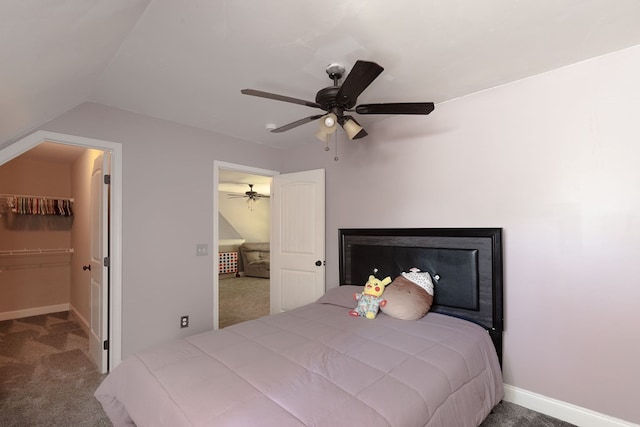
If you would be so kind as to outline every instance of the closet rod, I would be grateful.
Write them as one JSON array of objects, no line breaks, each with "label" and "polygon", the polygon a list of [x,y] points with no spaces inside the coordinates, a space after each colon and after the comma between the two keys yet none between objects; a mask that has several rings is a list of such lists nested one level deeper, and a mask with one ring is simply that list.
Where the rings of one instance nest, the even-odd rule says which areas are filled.
[{"label": "closet rod", "polygon": [[6,270],[30,269],[41,268],[46,268],[65,267],[71,264],[67,262],[65,263],[49,263],[29,264],[21,265],[3,266],[5,267],[0,266],[0,273]]},{"label": "closet rod", "polygon": [[28,255],[36,255],[57,254],[61,254],[74,253],[74,248],[65,249],[67,248],[60,248],[56,249],[30,249],[8,250],[0,250],[0,256],[5,256]]},{"label": "closet rod", "polygon": [[74,198],[67,197],[49,196],[36,195],[14,194],[0,194],[0,198],[11,198],[15,197],[32,198],[48,199],[57,200],[67,200],[71,202],[74,202]]}]

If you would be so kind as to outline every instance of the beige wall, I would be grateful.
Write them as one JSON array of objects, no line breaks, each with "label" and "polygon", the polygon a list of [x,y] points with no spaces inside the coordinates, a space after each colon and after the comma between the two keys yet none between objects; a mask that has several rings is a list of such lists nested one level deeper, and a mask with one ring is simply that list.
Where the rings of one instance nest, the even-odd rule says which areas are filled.
[{"label": "beige wall", "polygon": [[[70,275],[70,262],[73,255],[0,256],[0,313],[16,312],[35,308],[69,303]],[[63,217],[30,215],[19,215],[3,213],[0,219],[0,250],[71,248],[71,232],[73,217]],[[46,162],[18,157],[0,166],[0,193],[19,194],[42,196],[72,197],[70,180],[71,174],[69,165]],[[45,265],[56,264],[55,268]]]},{"label": "beige wall", "polygon": [[[242,237],[246,243],[270,242],[270,199],[263,199],[251,204],[251,210],[245,198],[229,198],[229,195],[235,193],[222,192],[218,192],[218,207],[220,212]],[[238,251],[239,245],[233,245],[231,246],[221,246],[218,251]],[[244,266],[239,252],[238,255],[238,271],[243,272]]]},{"label": "beige wall", "polygon": [[260,200],[256,203],[252,203],[252,209],[249,209],[247,204],[246,199],[228,198],[229,193],[220,192],[218,196],[218,203],[219,211],[247,242],[270,242],[270,204],[269,199],[264,199]]}]

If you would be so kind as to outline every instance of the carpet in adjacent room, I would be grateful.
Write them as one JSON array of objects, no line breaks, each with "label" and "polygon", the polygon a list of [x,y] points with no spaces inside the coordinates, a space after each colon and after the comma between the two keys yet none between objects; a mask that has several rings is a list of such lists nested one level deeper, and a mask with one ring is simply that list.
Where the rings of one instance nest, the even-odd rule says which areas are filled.
[{"label": "carpet in adjacent room", "polygon": [[243,276],[245,277],[232,277],[220,278],[219,283],[219,328],[221,329],[231,325],[269,315],[270,313],[270,279]]}]

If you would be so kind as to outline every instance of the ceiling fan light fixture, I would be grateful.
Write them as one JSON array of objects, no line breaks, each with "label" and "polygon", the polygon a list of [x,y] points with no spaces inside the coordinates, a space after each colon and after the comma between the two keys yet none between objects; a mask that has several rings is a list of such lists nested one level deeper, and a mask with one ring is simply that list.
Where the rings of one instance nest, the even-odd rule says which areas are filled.
[{"label": "ceiling fan light fixture", "polygon": [[332,113],[328,113],[327,115],[323,116],[320,122],[320,130],[327,134],[334,133],[337,127],[337,118],[336,114]]},{"label": "ceiling fan light fixture", "polygon": [[331,114],[326,115],[323,120],[324,124],[327,128],[335,128],[336,121],[336,117],[335,114],[331,113]]},{"label": "ceiling fan light fixture", "polygon": [[329,135],[336,132],[337,126],[337,116],[333,113],[329,113],[321,118],[319,121],[319,129],[315,136],[321,141],[326,143]]},{"label": "ceiling fan light fixture", "polygon": [[342,126],[345,132],[350,140],[357,139],[362,132],[364,132],[363,128],[360,126],[353,120],[349,118],[345,120]]},{"label": "ceiling fan light fixture", "polygon": [[319,140],[325,143],[327,143],[329,135],[328,133],[324,133],[321,129],[316,132],[315,137]]}]

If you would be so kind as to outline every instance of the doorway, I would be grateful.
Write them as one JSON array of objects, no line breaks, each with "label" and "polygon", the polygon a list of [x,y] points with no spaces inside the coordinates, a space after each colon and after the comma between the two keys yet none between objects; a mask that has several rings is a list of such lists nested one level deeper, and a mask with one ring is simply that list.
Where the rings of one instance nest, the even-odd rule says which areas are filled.
[{"label": "doorway", "polygon": [[[271,225],[270,216],[270,193],[272,177],[279,173],[275,171],[255,168],[237,164],[214,161],[214,187],[216,191],[214,198],[214,236],[213,240],[214,266],[214,329],[226,326],[240,319],[242,316],[229,319],[225,316],[221,321],[220,313],[228,313],[220,307],[227,300],[230,304],[244,292],[254,286],[263,294],[269,295],[268,283],[268,257],[264,268],[269,246]],[[243,256],[239,249],[242,244],[244,248],[254,245],[257,250],[250,253],[262,258],[263,267],[256,270],[259,272],[235,280],[234,276],[246,270],[243,263]],[[221,298],[221,289],[229,289],[230,285],[235,282],[243,288],[234,289],[234,295],[228,298]],[[248,317],[261,314],[260,308],[253,312],[244,314]],[[261,306],[266,301],[257,294],[252,296],[258,298]],[[252,192],[257,193],[251,198]]]},{"label": "doorway", "polygon": [[110,228],[108,232],[108,238],[110,245],[110,266],[109,271],[111,292],[99,309],[103,324],[108,331],[105,337],[105,347],[109,349],[108,355],[106,349],[98,365],[100,370],[106,372],[119,364],[122,358],[121,339],[121,221],[122,216],[121,207],[121,188],[122,152],[121,145],[112,142],[42,131],[38,131],[0,150],[0,166],[43,143],[61,144],[66,146],[99,150],[110,154],[111,162],[110,173],[112,180],[109,203],[109,216]]}]

